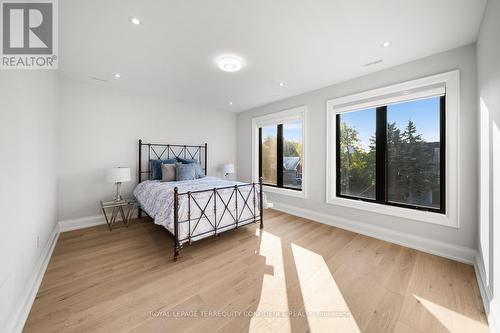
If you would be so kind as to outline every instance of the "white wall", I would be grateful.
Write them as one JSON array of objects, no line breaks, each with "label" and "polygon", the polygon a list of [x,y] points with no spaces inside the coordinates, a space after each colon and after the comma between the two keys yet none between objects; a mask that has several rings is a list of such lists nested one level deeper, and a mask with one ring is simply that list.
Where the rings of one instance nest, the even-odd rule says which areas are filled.
[{"label": "white wall", "polygon": [[[42,71],[13,71],[0,71],[0,210],[2,215],[0,222],[0,332],[8,331],[7,325],[12,325],[16,319],[28,292],[32,289],[31,278],[46,243],[57,222],[56,149],[56,134],[58,87],[57,73]],[[37,235],[39,239],[39,247],[37,247]]]},{"label": "white wall", "polygon": [[70,81],[63,78],[61,85],[60,149],[59,164],[59,221],[101,215],[99,200],[110,199],[114,196],[115,186],[105,182],[105,172],[107,168],[115,166],[126,166],[131,168],[132,181],[123,185],[124,195],[130,195],[137,180],[138,149],[137,142],[140,137],[147,142],[166,143],[197,144],[208,143],[208,175],[222,176],[221,165],[226,162],[236,162],[236,117],[233,113],[218,112],[187,105],[174,103],[164,99],[128,93],[113,89],[103,84],[92,84]]},{"label": "white wall", "polygon": [[[376,232],[382,231],[387,235],[396,233],[400,236],[405,234],[408,239],[418,237],[436,248],[444,246],[449,251],[466,253],[468,259],[473,258],[477,243],[477,156],[476,56],[475,44],[472,44],[362,77],[277,102],[238,114],[238,166],[240,179],[250,181],[252,172],[251,167],[251,119],[256,116],[278,111],[305,104],[308,109],[308,171],[308,199],[293,198],[277,194],[268,193],[268,199],[273,202],[283,203],[313,212],[327,215],[346,221],[355,221],[359,228],[377,228]],[[459,68],[461,77],[460,106],[460,140],[459,144],[460,158],[460,210],[459,229],[436,225],[327,204],[325,199],[326,185],[326,101],[333,98],[377,88],[396,83],[449,71]]]},{"label": "white wall", "polygon": [[[479,247],[480,259],[478,265],[482,274],[483,283],[489,298],[495,299],[500,297],[500,168],[500,45],[498,35],[500,31],[500,0],[489,0],[485,12],[477,43],[478,95],[480,127],[479,139],[481,155],[479,197]],[[494,300],[486,310],[490,312],[490,323],[498,328],[498,321],[500,317],[500,311]]]}]

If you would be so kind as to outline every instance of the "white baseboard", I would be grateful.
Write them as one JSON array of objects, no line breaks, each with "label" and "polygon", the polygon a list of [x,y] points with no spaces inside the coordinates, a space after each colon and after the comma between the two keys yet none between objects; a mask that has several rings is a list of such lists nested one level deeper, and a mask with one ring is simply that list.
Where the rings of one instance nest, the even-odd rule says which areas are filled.
[{"label": "white baseboard", "polygon": [[497,317],[498,312],[498,308],[494,299],[493,298],[493,294],[490,286],[487,282],[483,260],[481,256],[478,252],[474,266],[477,282],[479,287],[484,308],[487,315],[488,321],[490,328],[490,332],[500,332],[500,328],[498,325],[500,318]]},{"label": "white baseboard", "polygon": [[274,209],[322,223],[330,225],[382,240],[418,250],[469,264],[475,264],[476,252],[474,249],[429,239],[423,237],[388,229],[382,227],[359,222],[354,220],[350,220],[289,205],[275,202]]},{"label": "white baseboard", "polygon": [[7,328],[7,332],[18,333],[22,332],[32,306],[37,294],[57,241],[59,236],[59,225],[56,224],[47,241],[37,262],[30,278],[27,284],[26,292],[21,298],[17,310],[15,310],[12,324]]},{"label": "white baseboard", "polygon": [[99,225],[106,224],[106,221],[103,215],[98,215],[92,216],[82,218],[60,221],[59,224],[60,232],[64,232],[86,228]]}]

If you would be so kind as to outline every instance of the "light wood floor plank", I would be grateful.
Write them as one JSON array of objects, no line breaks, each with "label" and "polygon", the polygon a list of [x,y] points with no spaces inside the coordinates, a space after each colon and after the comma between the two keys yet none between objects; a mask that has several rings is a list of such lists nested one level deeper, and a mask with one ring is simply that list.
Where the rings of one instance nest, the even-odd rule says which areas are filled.
[{"label": "light wood floor plank", "polygon": [[110,232],[105,225],[61,234],[25,327],[26,332],[261,332],[489,332],[487,322],[473,270],[470,266],[273,210],[265,210],[265,230],[259,230],[257,225],[251,225],[184,247],[180,261],[172,262],[172,242],[165,230],[146,219],[138,220],[128,228],[120,226]]}]

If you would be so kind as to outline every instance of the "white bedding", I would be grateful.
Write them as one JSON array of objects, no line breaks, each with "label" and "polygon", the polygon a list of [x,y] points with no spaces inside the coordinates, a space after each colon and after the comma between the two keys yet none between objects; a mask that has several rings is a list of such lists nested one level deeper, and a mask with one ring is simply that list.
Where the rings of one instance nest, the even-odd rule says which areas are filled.
[{"label": "white bedding", "polygon": [[[255,184],[255,193],[250,186],[241,186],[237,201],[233,186],[244,184],[239,182],[223,180],[215,177],[205,177],[200,179],[184,181],[164,182],[156,180],[148,180],[138,184],[133,193],[144,211],[153,218],[155,223],[164,226],[174,235],[174,212],[173,208],[174,194],[174,188],[178,187],[179,193],[183,193],[231,186],[232,188],[217,190],[221,197],[216,196],[216,209],[217,231],[233,229],[236,215],[236,200],[238,204],[238,219],[242,224],[244,220],[253,221],[254,197],[256,210],[255,215],[259,216],[259,185]],[[191,212],[191,222],[189,223],[188,214],[189,208],[187,195],[179,195],[179,238],[183,244],[187,241],[191,229],[192,241],[213,235],[214,213],[214,202],[213,191],[198,193],[193,193],[190,206]],[[207,204],[205,215],[201,213]],[[248,196],[247,205],[244,205],[244,201]],[[226,211],[224,201],[228,207]],[[193,199],[199,204],[196,204]]]}]

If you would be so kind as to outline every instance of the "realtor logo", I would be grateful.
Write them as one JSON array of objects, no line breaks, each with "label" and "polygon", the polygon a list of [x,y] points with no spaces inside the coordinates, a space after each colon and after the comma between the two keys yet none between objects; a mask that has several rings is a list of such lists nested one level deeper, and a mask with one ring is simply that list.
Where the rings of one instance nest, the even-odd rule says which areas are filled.
[{"label": "realtor logo", "polygon": [[57,57],[57,2],[54,0],[47,1],[47,0],[29,2],[11,1],[5,0],[1,2],[2,33],[1,52],[1,69],[56,69],[58,64]]}]

